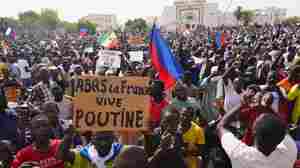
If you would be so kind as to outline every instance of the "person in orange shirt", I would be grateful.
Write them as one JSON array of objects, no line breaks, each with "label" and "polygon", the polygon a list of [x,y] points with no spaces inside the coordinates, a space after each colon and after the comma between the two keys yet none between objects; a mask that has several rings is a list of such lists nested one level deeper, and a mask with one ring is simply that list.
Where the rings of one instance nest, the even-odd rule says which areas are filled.
[{"label": "person in orange shirt", "polygon": [[[282,93],[282,94],[286,99],[280,102],[279,109],[280,113],[283,114],[287,114],[290,118],[291,114],[291,110],[292,112],[294,108],[294,101],[293,103],[292,99],[288,99],[288,95],[290,91],[295,84],[300,83],[300,65],[294,65],[291,69],[287,78],[280,81],[277,85],[280,89]],[[288,100],[290,101],[287,101]]]},{"label": "person in orange shirt", "polygon": [[286,97],[287,95],[290,90],[295,84],[300,83],[300,65],[294,65],[291,69],[289,73],[288,77],[282,80],[278,83],[277,82],[277,86],[281,88],[281,90],[285,93]]}]

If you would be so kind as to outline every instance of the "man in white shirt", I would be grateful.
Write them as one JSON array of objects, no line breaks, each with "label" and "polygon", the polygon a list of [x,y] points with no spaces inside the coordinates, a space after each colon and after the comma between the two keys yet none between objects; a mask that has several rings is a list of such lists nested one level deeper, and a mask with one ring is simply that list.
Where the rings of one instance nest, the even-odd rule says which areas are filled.
[{"label": "man in white shirt", "polygon": [[24,86],[26,87],[30,87],[32,85],[31,74],[30,67],[28,62],[24,57],[20,57],[17,62],[17,67],[19,68],[20,72],[20,77]]},{"label": "man in white shirt", "polygon": [[235,119],[236,115],[239,111],[240,106],[237,106],[230,112],[225,115],[221,121],[218,126],[218,130],[219,136],[221,140],[222,146],[230,159],[232,164],[232,168],[293,168],[295,162],[297,158],[297,150],[296,145],[292,138],[286,133],[286,127],[278,117],[272,114],[262,114],[256,121],[253,128],[254,132],[254,146],[252,147],[248,146],[239,140],[227,129],[231,122]]}]

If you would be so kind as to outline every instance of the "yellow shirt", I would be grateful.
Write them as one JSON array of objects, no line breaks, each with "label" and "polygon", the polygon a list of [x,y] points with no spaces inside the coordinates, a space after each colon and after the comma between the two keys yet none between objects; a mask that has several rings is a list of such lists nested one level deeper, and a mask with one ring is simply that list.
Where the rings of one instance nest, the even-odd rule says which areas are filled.
[{"label": "yellow shirt", "polygon": [[297,124],[298,121],[300,116],[300,91],[299,86],[297,83],[296,86],[295,84],[289,92],[288,95],[288,99],[289,101],[293,101],[296,100],[293,108],[292,115],[292,122],[295,124]]},{"label": "yellow shirt", "polygon": [[3,79],[4,79],[6,73],[7,75],[8,72],[8,68],[7,64],[3,63],[0,63],[0,78]]},{"label": "yellow shirt", "polygon": [[[184,143],[189,145],[188,148],[188,150],[194,150],[194,145],[200,145],[205,144],[205,139],[204,130],[199,126],[193,122],[191,124],[191,128],[186,132],[183,135],[183,141]],[[195,156],[189,156],[186,158],[185,159],[188,165],[188,168],[197,168],[199,164],[199,159]]]},{"label": "yellow shirt", "polygon": [[183,134],[183,139],[184,143],[200,145],[201,144],[205,144],[205,140],[204,131],[202,128],[193,122],[191,124],[191,128],[186,132]]},{"label": "yellow shirt", "polygon": [[[75,159],[73,164],[66,165],[66,167],[71,168],[96,168],[95,165],[91,164],[91,162],[85,158],[81,156],[79,152],[76,152],[75,155]],[[108,161],[106,164],[106,167],[108,168],[112,168],[112,161]]]}]

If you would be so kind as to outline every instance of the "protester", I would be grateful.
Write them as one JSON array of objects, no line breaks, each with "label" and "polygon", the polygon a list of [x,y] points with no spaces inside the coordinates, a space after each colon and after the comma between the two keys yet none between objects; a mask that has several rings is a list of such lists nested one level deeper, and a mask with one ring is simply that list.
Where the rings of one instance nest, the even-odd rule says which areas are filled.
[{"label": "protester", "polygon": [[298,124],[300,115],[300,89],[299,84],[295,84],[297,85],[294,85],[291,89],[288,94],[288,100],[291,101],[295,101],[295,102],[292,112],[292,119],[293,123]]},{"label": "protester", "polygon": [[52,93],[54,97],[54,101],[57,105],[59,109],[59,113],[58,116],[60,120],[68,120],[72,119],[73,113],[73,105],[71,101],[65,95],[64,97],[64,92],[62,88],[58,86],[53,88],[52,89]]},{"label": "protester", "polygon": [[141,147],[131,146],[133,147],[129,147],[121,152],[118,156],[114,162],[113,167],[114,168],[147,168],[148,163],[147,158],[147,156],[144,150],[145,149],[139,148]]},{"label": "protester", "polygon": [[32,91],[30,96],[29,94],[29,100],[27,100],[33,104],[33,105],[38,106],[39,106],[46,102],[51,101],[53,100],[53,96],[51,93],[50,87],[51,84],[49,80],[49,70],[44,67],[39,70],[39,74],[38,79],[39,77],[39,82],[33,86]]},{"label": "protester", "polygon": [[29,87],[31,87],[32,83],[31,77],[31,73],[30,66],[27,60],[28,59],[25,59],[24,55],[21,55],[17,61],[17,65],[20,70],[20,78],[24,86],[28,88]]},{"label": "protester", "polygon": [[1,142],[0,140],[0,167],[3,168],[10,168],[11,164],[13,160],[13,152],[14,154],[13,148],[11,142],[6,140],[2,140]]},{"label": "protester", "polygon": [[54,139],[59,139],[63,138],[63,136],[64,130],[62,125],[63,121],[60,121],[58,117],[59,113],[59,109],[56,103],[52,102],[45,102],[41,107],[42,112],[48,117],[51,130],[51,138]]},{"label": "protester", "polygon": [[11,167],[14,168],[18,168],[25,164],[26,165],[30,165],[40,167],[51,167],[64,168],[64,163],[62,160],[58,160],[56,159],[56,155],[58,151],[60,143],[60,140],[50,138],[51,134],[51,131],[50,122],[47,116],[43,114],[41,114],[34,117],[31,122],[31,131],[33,138],[33,144],[26,147],[17,152],[16,156],[13,162]]},{"label": "protester", "polygon": [[[179,119],[179,114],[175,109],[172,111],[168,111],[164,113],[161,124],[161,127],[155,130],[155,133],[153,137],[152,142],[157,143],[152,145],[149,150],[151,153],[147,155],[152,156],[150,159],[149,163],[149,167],[152,168],[161,168],[169,166],[177,168],[187,167],[187,163],[184,161],[184,157],[182,149],[183,145],[182,135],[178,129]],[[146,148],[150,146],[148,145],[150,144],[145,144]],[[155,149],[154,153],[152,153],[151,149]],[[147,143],[147,139],[146,142]],[[149,139],[148,142],[149,143]]]},{"label": "protester", "polygon": [[239,105],[231,111],[226,114],[219,124],[218,127],[219,136],[223,147],[227,154],[231,160],[233,168],[254,167],[252,168],[261,167],[268,167],[272,168],[281,167],[293,168],[295,162],[297,158],[297,150],[295,142],[292,139],[286,132],[286,128],[282,121],[278,117],[271,114],[266,114],[262,115],[258,118],[254,124],[254,146],[250,147],[245,144],[239,140],[229,131],[228,127],[233,120],[235,115],[239,112]]},{"label": "protester", "polygon": [[169,104],[165,97],[164,90],[165,89],[164,84],[163,82],[159,80],[154,80],[156,81],[152,81],[152,85],[150,93],[151,97],[150,107],[151,119],[151,123],[152,121],[151,127],[154,128],[158,127],[160,123],[160,118],[162,115],[162,113]]},{"label": "protester", "polygon": [[200,157],[204,154],[203,153],[205,142],[204,130],[192,121],[193,120],[194,112],[193,108],[185,108],[187,109],[182,109],[181,114],[181,125],[180,123],[181,128],[184,145],[184,150],[185,158],[187,162],[189,168],[194,168],[201,167],[201,161],[196,157]]},{"label": "protester", "polygon": [[[183,31],[162,33],[166,42],[156,46],[159,58],[165,49],[171,58],[156,60],[167,67],[154,67],[153,46],[148,48],[146,42],[140,46],[131,43],[130,37],[141,33],[126,31],[114,32],[119,46],[112,47],[104,46],[99,41],[108,34],[102,32],[95,35],[80,36],[75,33],[63,33],[53,32],[29,34],[21,31],[16,38],[10,38],[0,31],[0,127],[1,131],[0,140],[9,140],[17,149],[16,159],[12,163],[8,160],[13,158],[14,153],[5,153],[11,156],[4,158],[6,167],[32,166],[43,167],[112,167],[114,162],[116,167],[147,167],[151,168],[166,167],[207,167],[211,168],[223,167],[230,168],[228,159],[220,144],[231,158],[232,167],[291,167],[295,160],[293,143],[289,137],[285,135],[286,127],[292,132],[294,141],[300,141],[299,116],[299,87],[300,75],[299,60],[300,42],[299,38],[300,26],[282,23],[274,25],[253,25],[233,27],[226,26],[211,28],[200,25],[186,25]],[[149,115],[144,118],[148,131],[143,127],[141,131],[118,128],[112,132],[89,130],[69,131],[70,124],[78,127],[78,102],[94,101],[77,99],[80,91],[91,90],[100,97],[102,90],[116,92],[120,89],[112,86],[104,87],[105,81],[90,81],[81,80],[82,77],[95,76],[119,78],[134,78],[149,77],[149,85],[143,89],[143,95],[150,98],[144,101],[149,103]],[[137,105],[127,104],[125,96],[119,104],[113,98],[103,103],[115,104],[120,110],[128,106],[133,108]],[[100,107],[96,117],[90,115],[83,120],[100,122],[106,118],[99,114],[106,111],[106,107]],[[143,52],[141,61],[132,61],[131,51]],[[145,152],[138,147],[127,148],[127,144],[136,145],[137,139],[142,139]],[[212,124],[220,122],[221,141],[214,135],[216,130]],[[123,119],[135,121],[140,115],[130,115],[124,110]],[[114,112],[110,121],[119,124],[118,112]],[[101,54],[103,50],[115,53],[104,58]],[[234,115],[234,122],[228,121],[228,117]],[[178,75],[173,75],[172,70],[178,70]],[[149,39],[154,44],[157,39]],[[15,30],[23,29],[22,25]],[[170,68],[171,63],[177,66]],[[128,86],[128,90],[136,90]],[[136,120],[135,125],[141,124]],[[59,142],[63,137],[63,144]],[[86,108],[91,108],[87,103]],[[145,159],[150,160],[146,164]],[[282,153],[280,158],[278,153]]]},{"label": "protester", "polygon": [[99,168],[112,167],[112,164],[115,159],[120,153],[120,152],[126,148],[123,144],[115,143],[115,137],[112,132],[97,132],[93,137],[92,142],[84,147],[79,151],[74,151],[70,150],[72,143],[72,139],[74,135],[74,130],[73,132],[72,127],[65,136],[63,142],[60,147],[59,154],[58,152],[58,157],[66,162],[71,164],[73,168],[82,168],[80,167],[92,168],[94,167]]}]

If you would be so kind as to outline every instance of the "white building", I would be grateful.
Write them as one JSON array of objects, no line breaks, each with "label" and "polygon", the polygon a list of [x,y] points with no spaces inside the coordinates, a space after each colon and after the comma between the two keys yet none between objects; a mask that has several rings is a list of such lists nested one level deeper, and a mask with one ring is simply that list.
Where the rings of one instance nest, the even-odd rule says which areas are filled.
[{"label": "white building", "polygon": [[164,6],[163,12],[161,16],[158,21],[161,27],[165,30],[169,32],[175,32],[176,30],[177,23],[176,18],[176,7],[174,6],[166,6],[165,8]]},{"label": "white building", "polygon": [[206,0],[175,0],[174,4],[176,8],[176,19],[179,24],[183,24],[183,25],[187,24],[194,25],[202,25],[204,20],[204,15]]},{"label": "white building", "polygon": [[[196,25],[203,25],[213,27],[224,25],[227,26],[233,26],[239,24],[234,15],[233,12],[224,12],[219,9],[219,3],[207,3],[206,0],[175,0],[174,5],[165,7],[161,16],[159,20],[160,25],[165,28],[169,31],[173,31],[180,30],[185,24]],[[285,19],[287,14],[287,10],[285,9],[274,7],[268,7],[268,8],[256,10],[256,15],[253,21],[259,24],[266,24],[264,23],[272,24],[280,22]]]},{"label": "white building", "polygon": [[205,5],[204,18],[204,23],[202,23],[206,26],[214,27],[220,25],[221,19],[220,21],[221,11],[217,8],[219,7],[218,3],[208,3]]},{"label": "white building", "polygon": [[117,16],[112,14],[89,14],[89,15],[82,18],[83,20],[87,20],[92,22],[96,24],[97,26],[97,31],[100,32],[107,31],[111,31],[112,29],[117,27]]},{"label": "white building", "polygon": [[274,7],[267,7],[269,8],[261,9],[257,9],[256,12],[255,20],[254,21],[259,24],[274,24],[282,22],[287,16],[287,9],[280,8]]}]

